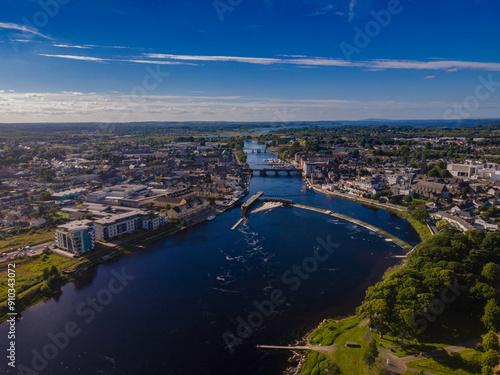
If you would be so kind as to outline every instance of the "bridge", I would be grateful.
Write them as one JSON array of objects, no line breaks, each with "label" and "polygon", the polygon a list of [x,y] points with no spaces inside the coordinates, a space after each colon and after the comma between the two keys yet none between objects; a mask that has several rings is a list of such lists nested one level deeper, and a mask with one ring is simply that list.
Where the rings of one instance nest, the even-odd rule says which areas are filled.
[{"label": "bridge", "polygon": [[255,194],[249,199],[244,203],[242,204],[241,209],[242,212],[241,213],[242,218],[245,217],[248,210],[264,193],[265,192],[260,191]]},{"label": "bridge", "polygon": [[[274,172],[275,176],[279,176],[279,172],[286,172],[288,176],[292,176],[301,177],[302,171],[302,169],[294,168],[263,168],[259,169],[255,169],[251,170],[255,173],[255,172],[259,172],[259,175],[262,177],[268,176],[268,172],[270,173]],[[292,172],[296,172],[296,174],[292,175]]]}]

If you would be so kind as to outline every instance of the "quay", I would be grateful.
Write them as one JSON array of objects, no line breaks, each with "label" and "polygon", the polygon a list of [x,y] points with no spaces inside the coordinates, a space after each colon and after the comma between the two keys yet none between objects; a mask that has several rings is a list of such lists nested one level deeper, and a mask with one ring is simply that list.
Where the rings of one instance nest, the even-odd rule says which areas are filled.
[{"label": "quay", "polygon": [[244,203],[242,204],[241,209],[241,215],[243,219],[245,217],[248,210],[264,193],[265,192],[260,191],[255,194],[249,199]]}]

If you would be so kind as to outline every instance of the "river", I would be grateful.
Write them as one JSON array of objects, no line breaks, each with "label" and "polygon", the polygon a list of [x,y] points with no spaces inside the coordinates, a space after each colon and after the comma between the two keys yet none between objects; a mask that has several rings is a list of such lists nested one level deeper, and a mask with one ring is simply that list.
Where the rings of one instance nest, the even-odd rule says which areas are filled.
[{"label": "river", "polygon": [[[38,366],[40,374],[170,374],[174,375],[193,374],[280,374],[288,365],[289,353],[255,349],[256,344],[287,345],[295,342],[325,318],[352,314],[363,298],[366,288],[378,281],[386,268],[398,262],[392,255],[404,254],[399,247],[362,227],[317,213],[298,209],[281,207],[251,215],[236,231],[229,230],[240,217],[240,209],[235,209],[219,216],[214,220],[162,240],[142,251],[110,261],[90,270],[81,278],[63,287],[59,296],[38,304],[22,313],[22,319],[17,324],[17,364],[32,368]],[[332,209],[380,227],[412,244],[418,243],[418,236],[406,221],[383,210],[369,208],[357,203],[319,194],[291,198],[296,202]],[[250,194],[261,190],[270,195],[304,194],[305,187],[300,177],[263,177],[255,176],[251,181]],[[248,153],[248,164],[257,164],[273,155],[265,153]],[[0,348],[4,354],[7,348],[7,323],[0,324]],[[18,373],[7,367],[5,358],[0,361],[0,374]],[[247,142],[244,148],[259,148],[258,144]],[[321,254],[321,260],[311,261],[315,253]],[[59,349],[51,343],[59,337]],[[329,253],[324,247],[324,243],[332,245]],[[254,328],[248,327],[249,316]],[[97,297],[97,306],[91,301]],[[293,274],[301,266],[300,273]]]}]

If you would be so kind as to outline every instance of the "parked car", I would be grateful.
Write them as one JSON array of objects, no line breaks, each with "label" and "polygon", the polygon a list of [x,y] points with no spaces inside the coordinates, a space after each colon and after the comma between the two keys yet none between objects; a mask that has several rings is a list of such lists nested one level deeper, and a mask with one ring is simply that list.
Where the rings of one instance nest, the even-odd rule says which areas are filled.
[{"label": "parked car", "polygon": [[34,250],[30,250],[30,253],[34,254],[36,252]]},{"label": "parked car", "polygon": [[11,257],[7,257],[7,260],[11,260]]}]

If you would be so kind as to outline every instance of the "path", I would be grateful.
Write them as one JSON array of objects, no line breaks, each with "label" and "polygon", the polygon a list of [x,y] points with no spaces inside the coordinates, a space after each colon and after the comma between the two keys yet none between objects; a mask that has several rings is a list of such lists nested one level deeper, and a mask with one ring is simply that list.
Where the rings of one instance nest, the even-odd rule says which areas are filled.
[{"label": "path", "polygon": [[[416,372],[419,370],[407,367],[407,363],[413,361],[425,359],[458,352],[472,348],[480,347],[482,341],[481,337],[467,342],[438,349],[423,353],[418,356],[414,356],[398,357],[387,349],[379,348],[379,352],[384,363],[386,363],[388,358],[390,360],[386,366],[387,370],[398,374],[402,374],[407,371]],[[365,336],[365,340],[369,343],[372,339],[371,337],[372,333],[370,330]],[[436,375],[429,372],[425,372],[426,375]]]},{"label": "path", "polygon": [[408,252],[414,248],[404,241],[397,237],[379,228],[367,223],[349,216],[345,215],[329,210],[319,208],[296,203],[294,203],[293,207],[309,210],[335,217],[348,221],[366,228],[384,237],[388,240],[393,242]]},{"label": "path", "polygon": [[405,207],[404,207],[388,203],[382,203],[369,199],[360,197],[353,194],[337,192],[334,192],[327,190],[322,189],[317,186],[310,183],[310,185],[314,191],[327,195],[338,196],[336,197],[345,198],[356,201],[360,203],[365,203],[373,206],[377,206],[383,208],[388,208],[400,211],[406,212],[409,210]]}]

